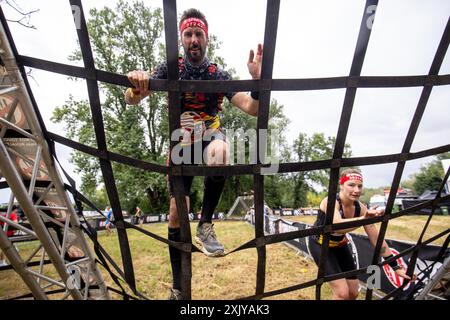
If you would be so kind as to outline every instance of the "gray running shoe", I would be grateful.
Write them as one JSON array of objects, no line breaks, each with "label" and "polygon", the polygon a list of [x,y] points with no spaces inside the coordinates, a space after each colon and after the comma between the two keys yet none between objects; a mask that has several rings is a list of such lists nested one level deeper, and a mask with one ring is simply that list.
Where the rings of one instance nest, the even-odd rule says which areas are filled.
[{"label": "gray running shoe", "polygon": [[216,236],[213,226],[215,224],[208,223],[204,223],[200,226],[197,226],[197,231],[195,239],[198,243],[202,245],[202,250],[207,256],[214,257],[224,256],[224,249],[223,245],[218,242]]},{"label": "gray running shoe", "polygon": [[182,300],[181,290],[180,292],[180,290],[171,288],[170,290],[170,294],[168,300]]}]

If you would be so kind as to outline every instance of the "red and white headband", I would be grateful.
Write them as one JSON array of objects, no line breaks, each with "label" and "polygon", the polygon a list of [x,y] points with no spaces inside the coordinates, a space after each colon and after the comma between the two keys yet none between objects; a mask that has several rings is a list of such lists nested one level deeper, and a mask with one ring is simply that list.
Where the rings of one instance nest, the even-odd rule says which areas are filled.
[{"label": "red and white headband", "polygon": [[188,18],[184,20],[183,20],[181,24],[180,25],[180,34],[182,34],[185,29],[189,27],[198,27],[202,29],[205,33],[207,39],[208,35],[208,29],[203,21],[198,18]]},{"label": "red and white headband", "polygon": [[363,182],[363,176],[357,173],[350,173],[345,175],[340,178],[340,185],[344,184],[346,181],[351,180],[355,180]]}]

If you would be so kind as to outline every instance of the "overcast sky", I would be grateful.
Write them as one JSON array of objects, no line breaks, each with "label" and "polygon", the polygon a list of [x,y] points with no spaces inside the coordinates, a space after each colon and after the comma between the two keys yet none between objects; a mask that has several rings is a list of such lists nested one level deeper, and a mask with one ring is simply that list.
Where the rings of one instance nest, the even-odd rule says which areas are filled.
[{"label": "overcast sky", "polygon": [[[350,69],[364,7],[366,1],[360,0],[337,1],[333,0],[281,0],[273,78],[278,79],[347,76]],[[380,0],[362,72],[363,76],[426,75],[428,71],[450,14],[450,0]],[[422,89],[416,88],[376,89],[358,89],[347,139],[351,146],[354,156],[380,155],[400,152]],[[215,34],[223,44],[218,54],[224,58],[229,67],[235,68],[240,79],[250,79],[246,66],[249,50],[256,48],[257,43],[263,42],[266,6],[266,0],[250,0],[204,1],[184,0],[177,3],[178,14],[189,7],[195,7],[204,12],[208,20],[210,33]],[[32,15],[30,22],[37,30],[28,29],[15,24],[9,24],[20,54],[70,64],[67,58],[77,47],[75,29],[68,0],[14,0],[25,11],[41,9]],[[291,144],[300,132],[311,134],[321,132],[328,136],[336,135],[346,89],[294,92],[272,92],[272,97],[283,105],[286,116],[290,119],[287,139]],[[88,99],[85,81],[76,82],[67,80],[65,76],[34,70],[30,83],[48,130],[65,135],[64,128],[51,122],[50,118],[54,108],[63,104],[71,94],[82,99]],[[450,91],[448,86],[434,87],[411,151],[418,151],[450,143]],[[391,185],[396,164],[361,167],[367,187]],[[404,180],[432,158],[426,158],[407,163],[403,176]],[[86,13],[93,7],[113,6],[115,1],[91,0],[82,2]],[[64,147],[58,147],[59,157],[69,173],[73,173],[73,166],[67,161],[70,150]],[[439,74],[450,74],[450,60],[448,51]],[[17,14],[2,3],[7,18],[17,19]],[[146,0],[146,4],[153,7],[162,7],[162,1]],[[8,201],[2,197],[0,202]]]}]

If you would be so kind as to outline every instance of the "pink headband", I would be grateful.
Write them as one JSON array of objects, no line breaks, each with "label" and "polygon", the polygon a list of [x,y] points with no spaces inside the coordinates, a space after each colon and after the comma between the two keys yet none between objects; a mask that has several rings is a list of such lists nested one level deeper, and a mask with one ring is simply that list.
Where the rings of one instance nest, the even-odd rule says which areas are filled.
[{"label": "pink headband", "polygon": [[346,181],[351,180],[357,180],[362,182],[363,180],[362,175],[355,173],[350,173],[352,174],[347,174],[341,177],[340,180],[340,185],[344,184]]},{"label": "pink headband", "polygon": [[184,20],[183,20],[180,26],[180,33],[182,33],[186,28],[191,27],[198,27],[202,29],[205,33],[207,38],[208,36],[208,30],[204,22],[201,20],[197,18],[188,18]]}]

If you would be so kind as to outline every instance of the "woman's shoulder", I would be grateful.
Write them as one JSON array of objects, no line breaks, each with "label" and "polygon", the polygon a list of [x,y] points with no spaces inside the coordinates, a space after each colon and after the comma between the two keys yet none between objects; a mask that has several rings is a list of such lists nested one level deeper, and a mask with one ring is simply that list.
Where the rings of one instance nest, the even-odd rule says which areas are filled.
[{"label": "woman's shoulder", "polygon": [[[319,208],[323,211],[327,211],[326,210],[328,202],[328,196],[326,197],[321,200]],[[325,210],[322,210],[323,209]]]},{"label": "woman's shoulder", "polygon": [[[328,196],[324,198],[323,198],[319,206],[319,209],[324,212],[328,211],[327,210],[328,200]],[[335,208],[339,206],[339,203],[337,199],[335,201]]]}]

